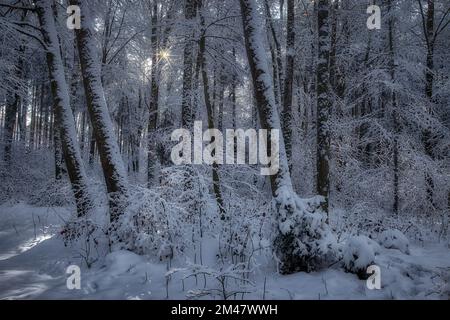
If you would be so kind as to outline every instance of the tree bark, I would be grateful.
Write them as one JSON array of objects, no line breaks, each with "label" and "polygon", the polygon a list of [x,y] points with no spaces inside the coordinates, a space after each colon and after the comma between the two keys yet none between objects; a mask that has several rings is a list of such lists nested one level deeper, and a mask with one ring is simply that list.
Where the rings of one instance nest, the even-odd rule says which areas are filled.
[{"label": "tree bark", "polygon": [[[328,237],[328,229],[319,216],[314,217],[320,220],[317,225],[309,223],[311,217],[304,207],[309,206],[314,211],[313,204],[303,199],[299,204],[300,200],[293,190],[283,137],[281,134],[279,141],[279,170],[270,177],[275,212],[278,225],[278,231],[274,241],[274,250],[280,264],[280,273],[287,274],[299,271],[308,271],[313,270],[318,266],[322,256],[313,249],[314,253],[307,252]],[[256,20],[258,16],[256,3],[252,0],[240,0],[244,31],[245,45],[253,83],[253,89],[260,120],[261,128],[270,130],[269,141],[273,130],[281,130],[281,126],[278,109],[275,103],[275,96],[273,88],[273,84],[262,43],[262,36],[258,31],[258,24]]]},{"label": "tree bark", "polygon": [[317,77],[317,188],[318,194],[324,197],[325,201],[322,206],[323,210],[328,213],[329,207],[329,170],[330,148],[330,133],[328,127],[328,121],[332,103],[331,103],[329,91],[329,68],[330,42],[328,28],[329,0],[319,0],[318,5],[318,54]]},{"label": "tree bark", "polygon": [[[425,92],[428,99],[429,106],[426,108],[430,117],[432,113],[433,95],[434,71],[434,49],[435,45],[434,36],[434,0],[427,0],[427,10],[425,30],[424,29],[427,47],[426,68],[425,80],[426,82]],[[423,142],[426,155],[433,159],[434,159],[433,151],[434,147],[432,131],[432,128],[426,128],[423,133]],[[427,199],[432,208],[435,208],[434,199],[434,183],[433,178],[428,169],[425,173]]]},{"label": "tree bark", "polygon": [[295,11],[294,0],[287,0],[287,31],[286,54],[286,64],[285,79],[283,97],[283,121],[282,126],[285,143],[288,162],[291,167],[292,150],[293,116],[293,110],[292,106],[293,100],[293,86],[294,74],[295,52]]},{"label": "tree bark", "polygon": [[[6,103],[5,116],[4,134],[3,136],[5,145],[4,146],[4,160],[7,166],[11,163],[13,139],[16,125],[16,120],[18,112],[21,102],[21,98],[18,92],[19,88],[16,86],[14,92],[7,95]],[[19,56],[18,56],[16,64],[16,75],[19,80],[23,74],[23,65],[24,63],[22,55],[25,51],[25,47],[21,45],[18,51]]]},{"label": "tree bark", "polygon": [[[193,92],[193,66],[194,62],[193,37],[195,32],[193,30],[191,36],[186,36],[185,42],[184,53],[183,81],[182,94],[182,125],[184,128],[191,129],[194,123],[194,116],[195,116],[192,104]],[[197,15],[197,0],[186,0],[185,9],[185,18],[187,21],[187,23],[192,23]]]},{"label": "tree bark", "polygon": [[89,190],[89,186],[82,162],[81,154],[78,143],[73,115],[70,105],[69,91],[65,77],[59,42],[57,34],[53,12],[53,1],[49,0],[43,0],[36,3],[36,10],[41,27],[41,32],[45,43],[47,47],[47,52],[46,56],[49,72],[50,85],[53,98],[56,126],[59,130],[62,148],[67,169],[76,201],[78,216],[82,216],[86,215],[92,204],[92,199]]},{"label": "tree bark", "polygon": [[156,150],[157,143],[155,133],[157,127],[159,107],[159,94],[158,71],[158,60],[159,48],[158,43],[159,39],[158,34],[158,5],[157,1],[154,1],[151,10],[152,31],[151,38],[152,58],[151,75],[151,88],[149,109],[148,132],[148,184],[149,188],[154,184],[157,159]]},{"label": "tree bark", "polygon": [[[398,107],[397,98],[394,90],[392,93],[392,107],[393,129],[394,130],[393,137],[393,164],[394,168],[393,185],[393,210],[394,214],[398,215],[399,211],[399,154],[398,139],[400,131],[400,126],[398,114]],[[388,0],[388,12],[390,16],[388,24],[389,24],[388,34],[389,48],[389,65],[391,80],[393,82],[395,82],[396,72],[395,68],[394,35],[394,18],[391,16],[392,12],[392,0]]]},{"label": "tree bark", "polygon": [[264,0],[265,11],[266,15],[266,19],[268,23],[268,27],[272,38],[272,42],[269,42],[271,49],[273,67],[274,81],[274,86],[276,103],[279,104],[281,103],[281,98],[283,90],[283,63],[282,58],[281,45],[276,32],[268,0]]},{"label": "tree bark", "polygon": [[[201,25],[202,33],[199,42],[199,60],[201,68],[202,78],[203,82],[204,96],[208,119],[208,129],[215,129],[214,116],[213,112],[214,108],[211,101],[209,89],[209,83],[207,71],[205,55],[206,47],[206,38],[204,32],[205,25],[204,18],[200,13]],[[226,219],[226,215],[223,198],[220,185],[219,164],[215,161],[212,166],[213,178],[213,189],[218,206],[222,221]],[[201,5],[202,0],[199,0],[199,6],[201,10],[202,3]]]},{"label": "tree bark", "polygon": [[14,94],[8,94],[6,106],[5,117],[4,136],[4,160],[7,165],[11,164],[13,139],[16,122],[17,113],[20,102],[20,97],[17,92]]},{"label": "tree bark", "polygon": [[56,120],[56,116],[55,118],[54,117],[55,121],[53,128],[54,132],[53,134],[54,144],[54,150],[55,172],[55,180],[59,181],[62,179],[64,171],[63,165],[64,159],[62,153],[62,149],[60,131],[59,125]]},{"label": "tree bark", "polygon": [[104,91],[101,79],[101,67],[98,58],[94,41],[94,31],[92,18],[88,14],[90,10],[86,0],[70,0],[70,4],[79,6],[81,9],[81,29],[75,29],[84,86],[88,109],[99,153],[109,198],[110,210],[110,218],[111,222],[117,222],[128,204],[128,181],[122,157],[119,150],[119,146],[114,134],[113,126],[104,94]]},{"label": "tree bark", "polygon": [[[271,78],[265,56],[258,46],[257,40],[255,23],[253,20],[253,16],[257,15],[254,0],[240,0],[248,62],[249,63],[253,81],[253,89],[261,125],[262,128],[269,130],[276,129],[280,129],[281,125],[277,107],[275,104],[275,98],[272,86]],[[283,139],[280,137],[280,169],[277,174],[270,176],[273,196],[277,197],[279,190],[284,187],[292,188],[288,165],[286,159],[286,153]]]}]

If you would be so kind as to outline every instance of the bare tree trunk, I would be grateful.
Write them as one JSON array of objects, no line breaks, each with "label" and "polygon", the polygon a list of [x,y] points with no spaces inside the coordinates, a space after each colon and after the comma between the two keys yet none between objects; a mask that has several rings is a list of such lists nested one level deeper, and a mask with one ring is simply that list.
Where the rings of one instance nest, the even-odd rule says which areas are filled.
[{"label": "bare tree trunk", "polygon": [[[235,129],[237,128],[237,117],[236,119],[237,113],[236,115],[237,107],[237,95],[236,90],[237,92],[236,83],[237,81],[236,76],[233,76],[232,82],[232,86],[230,96],[231,94],[232,112],[232,128]],[[233,46],[233,50],[232,52],[233,56],[233,60],[236,64],[236,50]]]},{"label": "bare tree trunk", "polygon": [[82,116],[81,114],[82,120],[81,118],[80,136],[80,148],[82,155],[82,159],[84,154],[86,139],[86,112],[84,111],[82,111]]},{"label": "bare tree trunk", "polygon": [[283,116],[282,114],[283,121],[282,126],[285,143],[288,162],[291,167],[292,150],[293,112],[292,104],[293,100],[293,90],[295,51],[295,11],[294,0],[287,0],[287,34],[286,57],[286,64],[285,79],[283,97]]},{"label": "bare tree trunk", "polygon": [[16,122],[17,113],[20,102],[20,96],[16,93],[14,94],[8,94],[6,106],[5,117],[4,136],[4,161],[8,166],[11,162],[12,152],[13,138]]},{"label": "bare tree trunk", "polygon": [[62,155],[62,151],[61,140],[59,124],[55,121],[55,123],[53,127],[54,133],[53,132],[54,145],[54,149],[55,171],[55,180],[59,181],[60,180],[62,179],[64,170],[63,166],[63,162],[64,160]]},{"label": "bare tree trunk", "polygon": [[45,104],[43,119],[43,127],[42,142],[44,147],[48,147],[48,142],[47,137],[48,139],[49,121],[49,113],[50,109],[48,104]]},{"label": "bare tree trunk", "polygon": [[[268,130],[281,128],[278,110],[275,104],[275,98],[269,82],[264,80],[271,77],[267,64],[256,46],[256,40],[260,41],[262,39],[255,39],[257,33],[252,16],[258,14],[256,13],[254,0],[240,0],[242,15],[243,15],[244,31],[248,59],[253,80],[254,94],[260,120],[261,127]],[[277,197],[277,190],[284,187],[292,188],[291,180],[285,154],[284,140],[280,138],[280,169],[277,174],[271,176],[271,183],[273,196]]]},{"label": "bare tree trunk", "polygon": [[77,205],[78,216],[84,216],[88,211],[92,203],[92,199],[90,194],[88,181],[82,163],[81,154],[78,143],[73,115],[70,105],[69,91],[65,77],[59,42],[57,35],[52,6],[55,4],[50,0],[41,0],[36,5],[36,11],[40,22],[42,35],[47,48],[47,60],[50,82],[54,105],[56,128],[59,128],[60,137],[66,165]]},{"label": "bare tree trunk", "polygon": [[[139,173],[140,169],[140,146],[142,131],[142,127],[140,124],[136,131],[131,136],[131,145],[132,167],[132,171],[135,173]],[[143,103],[142,92],[140,88],[139,91],[138,105],[137,109],[140,115],[143,109]]]},{"label": "bare tree trunk", "polygon": [[128,203],[128,182],[123,160],[120,153],[118,143],[114,135],[113,126],[105,99],[103,87],[101,79],[101,67],[96,55],[94,40],[94,31],[92,18],[88,15],[90,10],[88,7],[86,0],[70,0],[70,4],[79,6],[81,9],[81,29],[75,30],[77,42],[84,86],[88,109],[100,157],[107,189],[109,195],[110,211],[110,218],[111,222],[116,222],[123,213]]},{"label": "bare tree trunk", "polygon": [[89,144],[89,164],[92,165],[94,164],[96,156],[96,147],[95,134],[91,124],[89,132],[90,133]]},{"label": "bare tree trunk", "polygon": [[[293,190],[283,137],[279,138],[279,170],[270,177],[276,217],[278,225],[278,233],[275,238],[274,249],[280,264],[280,272],[286,274],[298,271],[310,271],[319,266],[325,252],[319,253],[314,248],[321,242],[329,237],[329,229],[318,216],[312,217],[305,211],[304,207],[309,206],[313,212],[317,203],[313,204],[305,200],[300,200]],[[245,44],[253,82],[254,95],[258,109],[261,127],[270,130],[269,140],[272,140],[272,130],[281,130],[281,126],[278,109],[275,103],[275,98],[272,81],[266,59],[265,53],[261,48],[262,37],[258,31],[257,6],[254,0],[240,0],[244,31]],[[319,218],[317,226],[306,221],[311,221]],[[330,248],[329,244],[322,244],[320,246]],[[299,201],[309,203],[301,205]]]},{"label": "bare tree trunk", "polygon": [[[19,108],[21,104],[21,98],[18,92],[19,89],[16,85],[14,93],[8,93],[6,101],[5,117],[4,134],[3,136],[4,140],[4,160],[7,165],[11,164],[12,148],[15,128],[16,126],[16,120]],[[23,67],[24,62],[22,56],[25,50],[25,47],[21,45],[18,51],[19,56],[18,56],[16,64],[16,75],[19,80],[23,74]]]},{"label": "bare tree trunk", "polygon": [[[199,41],[199,60],[201,68],[203,84],[205,104],[206,106],[208,118],[208,129],[215,129],[213,107],[210,96],[209,87],[209,82],[207,72],[206,61],[205,56],[206,46],[206,42],[204,21],[204,17],[200,14],[202,33],[201,37]],[[226,215],[223,198],[220,185],[219,164],[216,162],[214,162],[212,167],[213,175],[213,188],[215,196],[218,206],[222,220],[226,220]],[[200,9],[202,5],[201,2],[203,0],[198,0]]]},{"label": "bare tree trunk", "polygon": [[[434,71],[434,49],[435,45],[434,28],[434,0],[427,0],[427,7],[426,22],[424,31],[427,45],[426,70],[425,80],[426,84],[425,91],[430,105],[427,109],[430,117],[432,113],[433,95]],[[432,134],[432,128],[426,128],[423,133],[423,142],[426,154],[433,160],[434,156],[433,152],[434,146]],[[425,173],[426,187],[427,199],[432,208],[435,208],[434,199],[434,183],[433,178],[428,169]]]},{"label": "bare tree trunk", "polygon": [[28,102],[26,101],[22,101],[20,113],[19,125],[20,127],[20,140],[25,146],[26,141],[27,125],[27,114]]},{"label": "bare tree trunk", "polygon": [[329,206],[329,170],[330,148],[330,133],[328,127],[328,122],[331,106],[329,87],[329,55],[330,45],[328,27],[329,0],[319,0],[318,5],[318,33],[319,37],[318,46],[317,86],[317,188],[318,194],[324,197],[325,201],[322,206],[323,210],[328,214]]},{"label": "bare tree trunk", "polygon": [[221,73],[219,77],[219,86],[218,103],[217,124],[217,128],[222,132],[223,132],[224,124],[224,110],[225,86],[223,81],[222,70]]},{"label": "bare tree trunk", "polygon": [[274,84],[276,103],[279,104],[281,103],[281,99],[283,88],[283,65],[282,58],[281,45],[276,32],[268,0],[264,0],[265,11],[266,15],[266,19],[268,22],[269,31],[272,38],[272,42],[269,42],[271,49],[273,68],[274,80]]},{"label": "bare tree trunk", "polygon": [[[394,132],[393,137],[393,163],[394,167],[393,188],[393,196],[394,200],[393,205],[393,210],[394,214],[398,215],[399,211],[399,158],[398,139],[400,131],[399,125],[400,126],[398,114],[398,106],[396,94],[393,90],[392,95],[392,106],[393,128]],[[388,11],[390,15],[389,22],[388,36],[389,46],[389,57],[390,59],[389,64],[391,80],[393,82],[395,82],[395,63],[394,40],[394,18],[391,16],[392,12],[392,0],[388,0]]]},{"label": "bare tree trunk", "polygon": [[[152,23],[151,45],[152,49],[151,83],[150,102],[149,109],[148,132],[147,142],[148,150],[148,165],[147,170],[149,187],[153,186],[160,179],[155,179],[156,169],[156,165],[159,160],[157,154],[158,137],[154,135],[158,127],[160,109],[159,104],[160,79],[162,64],[168,58],[163,56],[165,52],[171,28],[168,24],[162,31],[160,26],[163,22],[163,18],[161,14],[158,14],[158,1],[154,0],[150,7]],[[168,20],[172,19],[174,12],[174,2],[168,2],[168,10],[165,19]],[[185,101],[183,99],[183,105],[185,105]],[[161,15],[161,19],[157,18]]]},{"label": "bare tree trunk", "polygon": [[36,111],[38,96],[38,86],[36,82],[35,81],[33,88],[33,94],[31,110],[31,115],[30,132],[29,145],[32,150],[34,149],[35,131],[36,115]]},{"label": "bare tree trunk", "polygon": [[151,8],[152,31],[151,38],[152,58],[151,75],[151,88],[149,112],[148,129],[148,181],[148,186],[150,187],[154,184],[157,159],[156,150],[157,143],[155,133],[157,127],[159,107],[159,94],[158,71],[158,44],[159,40],[158,33],[158,5],[157,1],[153,1],[153,4]]},{"label": "bare tree trunk", "polygon": [[40,97],[39,104],[36,109],[35,140],[35,148],[39,150],[41,143],[41,136],[42,116],[42,110],[47,98],[48,93],[47,86],[43,84],[41,84],[40,93]]},{"label": "bare tree trunk", "polygon": [[[183,85],[182,92],[182,126],[189,129],[193,127],[194,119],[194,112],[192,104],[193,80],[194,49],[193,42],[193,37],[194,31],[192,31],[192,36],[187,36],[185,40],[186,41],[184,49]],[[186,0],[185,5],[185,17],[188,22],[192,22],[195,18],[197,14],[197,0]]]},{"label": "bare tree trunk", "polygon": [[329,63],[330,77],[330,85],[336,93],[337,85],[337,62],[336,58],[337,44],[337,23],[338,25],[337,17],[339,6],[339,1],[334,1],[331,7],[331,35],[331,43]]},{"label": "bare tree trunk", "polygon": [[47,88],[48,87],[43,84],[41,88],[41,93],[42,93],[39,107],[38,112],[38,117],[37,134],[37,138],[36,140],[37,144],[36,146],[38,150],[41,147],[42,143],[42,136],[43,116],[43,110],[46,104],[48,96]]}]

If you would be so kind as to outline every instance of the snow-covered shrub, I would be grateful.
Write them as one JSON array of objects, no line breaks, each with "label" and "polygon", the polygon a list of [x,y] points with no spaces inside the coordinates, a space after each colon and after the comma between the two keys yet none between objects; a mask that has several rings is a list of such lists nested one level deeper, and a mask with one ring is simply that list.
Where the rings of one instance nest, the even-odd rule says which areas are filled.
[{"label": "snow-covered shrub", "polygon": [[371,208],[369,203],[361,202],[354,204],[352,208],[345,210],[334,210],[330,215],[333,224],[336,225],[339,219],[340,229],[338,232],[343,232],[347,234],[354,235],[362,234],[372,238],[383,230],[383,224],[387,223],[386,214],[383,210]]},{"label": "snow-covered shrub", "polygon": [[[255,284],[241,275],[246,274],[251,270],[246,269],[246,265],[242,263],[238,263],[216,268],[200,265],[195,265],[189,264],[186,268],[172,269],[166,273],[166,278],[169,279],[173,276],[179,273],[182,274],[182,282],[190,278],[204,277],[204,282],[201,289],[188,290],[187,299],[198,299],[207,296],[224,300],[232,298],[236,299],[237,296],[244,300],[245,294],[253,291]],[[211,285],[207,285],[208,280],[212,281]],[[233,288],[230,284],[234,284]]]},{"label": "snow-covered shrub", "polygon": [[396,229],[390,229],[383,232],[382,232],[379,238],[380,244],[384,247],[390,249],[397,249],[406,254],[410,254],[409,245],[409,241],[404,234],[400,231]]},{"label": "snow-covered shrub", "polygon": [[367,279],[368,275],[366,272],[368,267],[374,263],[375,259],[375,253],[373,249],[373,241],[365,236],[354,236],[348,239],[343,249],[343,257],[344,267],[346,271],[352,273],[357,274],[360,279]]},{"label": "snow-covered shrub", "polygon": [[70,243],[75,241],[81,237],[85,238],[89,238],[94,233],[96,229],[96,225],[92,221],[88,219],[77,219],[66,223],[66,224],[60,233],[66,245]]},{"label": "snow-covered shrub", "polygon": [[135,191],[129,207],[126,212],[121,218],[117,232],[118,237],[122,247],[139,254],[153,254],[158,256],[162,260],[168,259],[171,260],[175,254],[183,252],[190,242],[189,233],[190,228],[187,228],[186,213],[182,208],[177,206],[176,203],[169,201],[162,197],[158,190],[151,190],[142,188]]},{"label": "snow-covered shrub", "polygon": [[40,150],[30,151],[22,145],[18,144],[14,146],[13,158],[12,162],[8,165],[3,161],[3,153],[4,147],[0,140],[0,203],[8,202],[12,204],[19,202],[28,202],[31,197],[41,190],[43,185],[48,185],[54,181],[54,167],[53,154],[44,149]]},{"label": "snow-covered shrub", "polygon": [[37,189],[36,192],[30,195],[29,204],[34,205],[40,207],[56,207],[71,206],[75,204],[72,190],[69,181],[65,180],[55,181],[57,180],[52,181],[52,180],[47,183],[41,188]]},{"label": "snow-covered shrub", "polygon": [[[75,203],[74,194],[69,179],[54,180],[52,179],[42,187],[37,189],[34,193],[30,195],[29,202],[32,205],[40,207],[75,207]],[[89,191],[96,196],[89,199],[85,199],[88,210],[96,210],[96,208],[108,205],[107,198],[105,194],[105,187],[103,181],[99,181],[95,175],[88,178],[89,182]]]},{"label": "snow-covered shrub", "polygon": [[317,197],[309,199],[302,199],[290,190],[280,190],[278,197],[274,200],[275,204],[275,209],[279,215],[277,218],[278,224],[278,233],[274,241],[275,254],[281,263],[279,267],[282,274],[286,274],[301,271],[311,272],[318,269],[335,260],[337,255],[337,251],[336,240],[328,225],[325,222],[325,213],[319,208],[323,198]]},{"label": "snow-covered shrub", "polygon": [[260,193],[253,194],[251,198],[245,198],[238,194],[233,192],[226,199],[226,219],[220,223],[220,240],[219,242],[220,258],[230,258],[233,263],[247,262],[250,266],[257,254],[267,254],[269,257],[271,251],[270,240],[266,238],[270,231],[272,219],[270,216],[271,210],[271,203],[264,198],[264,194]]},{"label": "snow-covered shrub", "polygon": [[[433,219],[429,218],[418,217],[413,214],[394,215],[391,211],[387,211],[380,208],[374,208],[369,203],[363,202],[358,202],[349,209],[335,208],[330,213],[330,223],[339,238],[345,238],[349,235],[365,235],[372,239],[377,239],[384,230],[395,229],[401,230],[406,237],[412,241],[422,241],[425,239],[438,241],[439,237],[445,238],[447,230],[443,231],[444,223],[443,216],[437,216]],[[429,220],[435,220],[433,224]]]},{"label": "snow-covered shrub", "polygon": [[161,187],[158,192],[160,192],[162,197],[172,204],[180,213],[180,217],[182,221],[182,230],[185,235],[193,245],[189,246],[189,253],[193,255],[194,262],[201,254],[201,246],[202,238],[211,236],[214,238],[217,234],[217,229],[219,222],[216,202],[212,195],[210,188],[212,184],[209,168],[202,166],[191,167],[187,166],[179,166],[177,167],[169,167],[162,170],[161,175]]},{"label": "snow-covered shrub", "polygon": [[[162,170],[161,175],[161,187],[159,191],[164,198],[176,204],[180,207],[187,211],[184,213],[193,225],[201,219],[209,219],[208,213],[214,209],[211,197],[209,190],[211,181],[207,180],[209,171],[204,172],[206,168],[200,166],[196,167],[182,166],[176,167],[169,167]],[[209,226],[213,221],[202,220],[204,226]]]},{"label": "snow-covered shrub", "polygon": [[211,214],[212,201],[209,191],[210,182],[204,179],[205,175],[202,166],[196,167],[179,166],[163,168],[160,174],[160,186],[150,189],[137,187],[133,189],[129,207],[121,218],[117,232],[120,246],[139,254],[150,254],[158,256],[162,260],[170,261],[178,254],[190,253],[198,248],[194,245],[207,232],[212,231],[216,225],[215,216]]},{"label": "snow-covered shrub", "polygon": [[60,235],[66,246],[70,246],[78,255],[86,265],[89,268],[98,260],[100,256],[106,254],[107,242],[105,235],[105,231],[102,227],[105,222],[97,222],[87,217],[83,218],[79,218],[73,219],[66,223],[60,233]]}]

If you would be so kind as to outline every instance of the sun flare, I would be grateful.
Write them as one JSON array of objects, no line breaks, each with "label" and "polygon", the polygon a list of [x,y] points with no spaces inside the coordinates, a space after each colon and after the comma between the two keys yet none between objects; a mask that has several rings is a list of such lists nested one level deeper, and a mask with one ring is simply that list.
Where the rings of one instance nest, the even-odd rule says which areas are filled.
[{"label": "sun flare", "polygon": [[159,61],[162,62],[160,61],[169,62],[170,64],[171,58],[171,54],[169,50],[161,50],[158,55]]}]

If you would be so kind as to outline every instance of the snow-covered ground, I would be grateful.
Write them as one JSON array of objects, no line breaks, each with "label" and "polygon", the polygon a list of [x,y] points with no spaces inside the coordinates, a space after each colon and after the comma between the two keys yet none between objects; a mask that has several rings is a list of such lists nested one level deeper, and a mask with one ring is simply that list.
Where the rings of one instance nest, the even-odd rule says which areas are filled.
[{"label": "snow-covered ground", "polygon": [[[168,263],[122,251],[110,254],[98,261],[89,269],[83,264],[79,254],[73,248],[67,247],[57,235],[69,212],[63,208],[37,208],[20,204],[12,207],[0,207],[0,299],[184,299],[191,297],[206,299],[219,299],[225,292],[232,299],[398,299],[450,299],[450,250],[447,244],[430,243],[417,245],[413,243],[409,246],[410,256],[398,250],[381,248],[379,253],[375,258],[375,262],[381,269],[381,290],[368,290],[365,280],[359,280],[356,275],[344,272],[342,265],[338,263],[323,271],[314,273],[299,273],[287,276],[278,275],[271,262],[256,267],[247,280],[234,279],[230,270],[215,270],[214,266],[202,267],[201,271],[209,274],[183,279],[187,273],[186,264],[173,261],[168,278]],[[81,265],[81,290],[69,290],[66,285],[67,276],[66,270],[69,265]],[[210,255],[214,257],[214,245],[208,248]],[[190,266],[190,273],[196,267]]]}]

